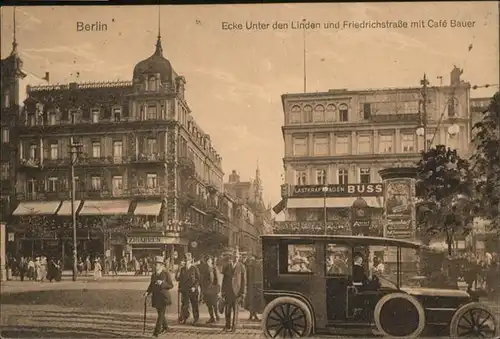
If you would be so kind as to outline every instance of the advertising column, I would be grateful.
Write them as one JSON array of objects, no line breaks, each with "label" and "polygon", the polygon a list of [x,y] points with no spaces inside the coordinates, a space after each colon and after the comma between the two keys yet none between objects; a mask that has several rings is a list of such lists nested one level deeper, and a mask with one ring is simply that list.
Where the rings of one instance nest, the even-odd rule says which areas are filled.
[{"label": "advertising column", "polygon": [[[386,169],[379,171],[385,187],[384,198],[384,237],[408,240],[415,240],[416,211],[415,206],[415,198],[416,168],[410,167],[399,167]],[[401,250],[401,261],[403,270],[408,270],[414,266],[416,255],[415,250],[406,249]],[[388,266],[395,266],[397,253],[395,248],[387,251],[385,260]]]}]

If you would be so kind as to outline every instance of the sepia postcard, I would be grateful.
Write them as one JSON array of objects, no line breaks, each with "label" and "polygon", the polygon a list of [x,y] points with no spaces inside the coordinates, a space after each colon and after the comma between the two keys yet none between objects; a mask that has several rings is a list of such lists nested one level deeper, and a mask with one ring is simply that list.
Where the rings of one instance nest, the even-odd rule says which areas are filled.
[{"label": "sepia postcard", "polygon": [[500,338],[500,120],[499,3],[495,1],[469,2],[278,3],[274,4],[1,6],[1,95],[0,338],[281,338],[286,337],[363,338]]}]

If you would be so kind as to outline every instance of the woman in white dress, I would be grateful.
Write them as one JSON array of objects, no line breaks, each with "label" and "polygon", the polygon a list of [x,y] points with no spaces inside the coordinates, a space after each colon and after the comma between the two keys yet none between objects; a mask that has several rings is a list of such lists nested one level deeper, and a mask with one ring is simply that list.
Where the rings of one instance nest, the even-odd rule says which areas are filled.
[{"label": "woman in white dress", "polygon": [[94,269],[94,279],[96,280],[101,278],[102,274],[102,267],[98,258],[96,260],[95,258]]}]

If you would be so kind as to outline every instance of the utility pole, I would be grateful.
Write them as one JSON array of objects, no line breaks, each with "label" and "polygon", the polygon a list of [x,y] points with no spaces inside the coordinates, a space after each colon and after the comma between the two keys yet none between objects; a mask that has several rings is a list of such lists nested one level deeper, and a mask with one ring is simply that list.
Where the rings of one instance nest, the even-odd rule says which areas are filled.
[{"label": "utility pole", "polygon": [[424,152],[427,152],[428,148],[427,135],[427,100],[428,102],[427,86],[429,83],[427,79],[426,75],[424,72],[424,76],[421,81],[422,89],[422,96],[423,100],[422,107],[423,112],[422,113],[422,123],[424,143]]},{"label": "utility pole", "polygon": [[73,239],[73,269],[72,280],[75,281],[77,280],[77,264],[78,266],[77,258],[77,226],[76,222],[75,199],[76,192],[75,181],[75,174],[74,167],[80,153],[83,145],[74,142],[73,137],[70,137],[70,156],[71,178],[71,213],[72,217]]}]

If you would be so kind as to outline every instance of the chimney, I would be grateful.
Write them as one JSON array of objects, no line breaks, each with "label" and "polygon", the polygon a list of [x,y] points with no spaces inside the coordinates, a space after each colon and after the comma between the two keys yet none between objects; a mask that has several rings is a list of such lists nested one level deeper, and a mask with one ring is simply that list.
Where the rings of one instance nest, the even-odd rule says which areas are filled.
[{"label": "chimney", "polygon": [[49,83],[50,81],[50,76],[49,72],[45,72],[45,76],[42,78],[45,80]]}]

